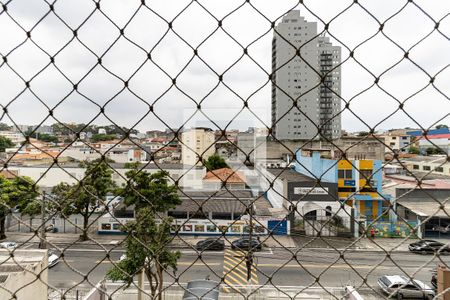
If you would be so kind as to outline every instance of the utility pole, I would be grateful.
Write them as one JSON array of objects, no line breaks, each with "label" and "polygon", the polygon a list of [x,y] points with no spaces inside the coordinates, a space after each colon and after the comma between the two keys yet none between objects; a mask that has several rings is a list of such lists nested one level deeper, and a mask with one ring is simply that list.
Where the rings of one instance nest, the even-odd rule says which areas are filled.
[{"label": "utility pole", "polygon": [[247,254],[246,260],[247,274],[247,281],[251,281],[253,258],[253,245],[252,247],[253,241],[253,203],[251,203],[249,210],[250,219],[249,226],[249,250]]},{"label": "utility pole", "polygon": [[39,245],[40,250],[41,249],[45,249],[47,248],[46,241],[46,235],[45,209],[46,193],[44,190],[42,195],[41,214],[41,238]]}]

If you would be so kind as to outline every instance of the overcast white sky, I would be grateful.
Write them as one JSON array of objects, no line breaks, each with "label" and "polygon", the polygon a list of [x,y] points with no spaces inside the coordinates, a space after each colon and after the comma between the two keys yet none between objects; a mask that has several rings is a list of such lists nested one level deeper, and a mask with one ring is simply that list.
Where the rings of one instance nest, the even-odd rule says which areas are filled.
[{"label": "overcast white sky", "polygon": [[[392,0],[359,0],[360,4],[384,25],[384,33],[405,50],[410,48],[433,30],[435,25],[430,17],[437,21],[444,18],[439,25],[440,34],[437,30],[410,50],[410,57],[423,71],[406,59],[399,63],[404,53],[381,33],[357,48],[360,43],[377,33],[380,24],[356,3],[338,17],[334,18],[354,1],[331,1],[305,0],[302,6],[296,1],[250,0],[251,5],[242,0],[201,0],[194,2],[182,0],[172,1],[154,0],[148,1],[148,7],[140,7],[142,1],[124,0],[101,0],[101,11],[95,10],[95,3],[90,0],[57,0],[53,10],[72,29],[78,28],[78,40],[73,38],[73,32],[53,13],[48,13],[49,5],[40,0],[13,0],[8,3],[6,12],[0,9],[0,54],[7,57],[7,64],[0,62],[0,103],[4,106],[14,100],[8,107],[11,118],[18,124],[38,124],[48,116],[48,109],[32,93],[36,94],[50,109],[64,99],[54,110],[55,117],[62,122],[89,122],[99,114],[100,109],[106,102],[105,115],[119,125],[145,130],[166,128],[164,124],[148,111],[148,104],[154,103],[154,112],[169,126],[177,127],[192,114],[200,101],[204,113],[223,127],[237,115],[228,128],[244,128],[248,126],[270,126],[270,85],[267,74],[271,72],[271,21],[278,21],[289,9],[298,8],[308,21],[317,21],[319,30],[323,30],[324,25],[318,18],[330,23],[329,32],[343,44],[342,97],[350,102],[350,109],[368,124],[379,129],[397,128],[406,126],[417,127],[413,120],[401,111],[384,120],[398,108],[398,102],[377,87],[373,85],[373,77],[348,55],[347,47],[355,50],[355,59],[376,76],[383,74],[378,85],[404,103],[404,110],[425,128],[437,122],[449,124],[450,100],[450,2],[446,0],[423,0],[405,5],[408,1]],[[350,131],[367,130],[366,126],[348,110],[344,109],[342,119],[343,129]],[[433,84],[442,92],[428,85],[429,78],[424,71],[433,77],[439,72]],[[98,124],[111,123],[101,114],[93,123]],[[224,73],[224,84],[219,84],[217,76],[211,69],[220,74]],[[161,18],[171,21],[174,17],[173,32]],[[249,99],[249,108],[254,114],[243,108],[243,99]],[[72,91],[73,84],[84,78],[78,85],[78,90],[82,95]],[[168,76],[162,70],[172,77],[178,76],[175,88]],[[124,30],[126,39],[120,36],[119,30],[111,21]],[[30,82],[31,92],[17,75]],[[247,47],[251,58],[243,55],[242,46]],[[31,42],[18,24],[31,33]],[[223,30],[219,29],[216,19],[223,19]],[[192,48],[198,48],[198,54],[204,62],[194,55]],[[55,64],[50,64],[49,55],[55,56]],[[129,81],[128,90],[119,78]],[[49,117],[44,124],[53,124],[55,120]],[[148,60],[146,52],[151,52],[153,62]],[[1,122],[12,123],[5,115]],[[97,56],[102,58],[102,65],[97,65]],[[417,8],[414,3],[422,8],[429,17]],[[44,53],[35,43],[49,54]],[[80,41],[92,51],[87,50]]]}]

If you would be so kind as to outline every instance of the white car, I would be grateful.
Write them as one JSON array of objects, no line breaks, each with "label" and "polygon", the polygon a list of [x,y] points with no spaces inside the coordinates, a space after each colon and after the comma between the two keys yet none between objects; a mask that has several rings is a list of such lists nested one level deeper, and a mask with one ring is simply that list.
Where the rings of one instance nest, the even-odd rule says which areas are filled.
[{"label": "white car", "polygon": [[382,276],[378,279],[378,284],[383,291],[387,294],[397,297],[397,299],[409,298],[420,299],[434,299],[435,293],[433,289],[419,280],[411,280],[404,276],[396,275],[390,276],[386,275]]},{"label": "white car", "polygon": [[18,245],[14,242],[3,242],[1,243],[0,244],[0,248],[2,248],[10,250],[14,250],[17,246]]},{"label": "white car", "polygon": [[53,253],[49,252],[48,261],[48,268],[50,268],[54,266],[58,263],[59,263],[59,256]]}]

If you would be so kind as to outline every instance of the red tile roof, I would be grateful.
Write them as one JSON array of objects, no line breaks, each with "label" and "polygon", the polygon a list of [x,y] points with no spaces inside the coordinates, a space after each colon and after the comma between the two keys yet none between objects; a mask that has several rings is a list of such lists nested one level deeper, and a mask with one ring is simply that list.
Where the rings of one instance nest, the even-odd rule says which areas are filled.
[{"label": "red tile roof", "polygon": [[237,183],[245,183],[245,177],[241,172],[237,171],[233,171],[232,169],[228,168],[220,168],[222,169],[217,169],[212,171],[206,172],[208,173],[204,176],[203,180],[211,182],[218,182]]}]

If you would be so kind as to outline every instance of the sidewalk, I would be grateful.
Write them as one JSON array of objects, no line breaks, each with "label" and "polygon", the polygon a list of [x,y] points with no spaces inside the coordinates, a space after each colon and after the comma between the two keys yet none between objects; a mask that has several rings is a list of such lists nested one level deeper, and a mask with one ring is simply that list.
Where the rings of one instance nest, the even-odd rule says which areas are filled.
[{"label": "sidewalk", "polygon": [[[93,245],[98,243],[102,245],[114,245],[123,241],[126,237],[126,235],[100,235],[93,233],[89,234],[90,240],[82,242],[79,239],[79,234],[67,233],[46,233],[46,238],[48,242],[62,244],[91,244]],[[289,236],[275,236],[273,237],[261,236],[260,239],[267,247],[277,247],[296,248],[297,245],[293,238]],[[193,246],[199,241],[208,238],[208,236],[188,236],[181,235],[174,238],[171,244],[176,247],[186,247],[190,245]],[[35,233],[7,232],[7,240],[15,241],[19,243],[30,242],[38,243],[40,240],[38,236],[33,236]],[[237,239],[241,236],[227,236],[224,243],[228,244]]]},{"label": "sidewalk", "polygon": [[[292,236],[284,236],[283,235],[270,237],[261,235],[260,239],[266,247],[278,248],[326,249],[331,251],[334,249],[341,251],[345,249],[354,250],[390,252],[390,251],[401,252],[408,251],[408,245],[419,240],[417,239],[391,238],[377,238],[373,239],[367,238],[356,239],[350,238],[326,237]],[[99,235],[95,233],[88,234],[91,240],[81,242],[79,239],[79,234],[69,233],[47,233],[46,238],[49,243],[68,244],[79,244],[94,245],[98,243],[103,246],[112,245],[116,245],[124,241],[127,235]],[[208,238],[207,236],[186,236],[182,235],[174,237],[171,245],[175,247],[189,247],[194,245],[199,241]],[[6,241],[12,241],[20,243],[28,242],[39,243],[39,238],[32,233],[7,232],[7,237]],[[227,236],[224,243],[228,245],[233,241],[241,237],[239,236]],[[449,243],[449,240],[441,239],[435,239],[444,243]]]},{"label": "sidewalk", "polygon": [[[107,235],[89,234],[90,240],[83,242],[79,240],[80,234],[68,233],[46,233],[46,238],[47,242],[52,243],[65,244],[88,244],[93,245],[97,244],[104,245],[113,245],[119,243],[125,239],[126,235]],[[33,233],[11,232],[7,232],[5,241],[13,241],[19,243],[31,242],[35,243],[39,243],[40,240],[38,236]]]}]

